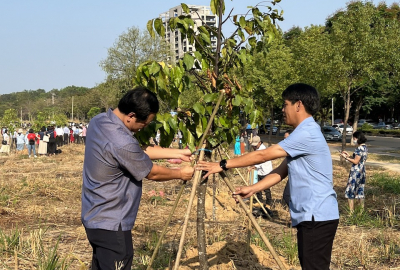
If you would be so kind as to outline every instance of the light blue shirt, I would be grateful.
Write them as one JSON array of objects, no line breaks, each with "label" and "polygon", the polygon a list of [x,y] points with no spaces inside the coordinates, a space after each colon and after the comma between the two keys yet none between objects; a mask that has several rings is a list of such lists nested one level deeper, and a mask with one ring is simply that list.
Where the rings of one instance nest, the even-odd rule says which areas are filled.
[{"label": "light blue shirt", "polygon": [[291,191],[289,204],[293,227],[304,221],[312,221],[313,216],[315,221],[326,221],[338,219],[339,215],[337,196],[333,188],[332,160],[329,148],[326,142],[319,126],[311,116],[300,123],[290,136],[278,143],[288,154],[288,170],[290,177],[289,185]]}]

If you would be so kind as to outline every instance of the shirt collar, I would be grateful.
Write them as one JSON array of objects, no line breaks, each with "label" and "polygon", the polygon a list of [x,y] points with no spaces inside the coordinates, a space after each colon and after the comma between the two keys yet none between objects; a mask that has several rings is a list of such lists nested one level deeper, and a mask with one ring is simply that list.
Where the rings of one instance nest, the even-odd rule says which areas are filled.
[{"label": "shirt collar", "polygon": [[116,116],[113,111],[113,108],[109,108],[109,110],[107,112],[107,117],[115,124],[119,125],[124,131],[132,136],[134,133],[127,128],[121,120],[121,119]]}]

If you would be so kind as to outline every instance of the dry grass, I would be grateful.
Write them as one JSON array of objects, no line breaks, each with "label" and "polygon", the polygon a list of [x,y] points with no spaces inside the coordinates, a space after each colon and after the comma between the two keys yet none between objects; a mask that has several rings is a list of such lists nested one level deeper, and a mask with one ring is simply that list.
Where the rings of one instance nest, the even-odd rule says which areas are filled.
[{"label": "dry grass", "polygon": [[[24,156],[0,156],[0,269],[44,269],[43,265],[50,264],[55,257],[61,269],[88,269],[91,257],[91,249],[80,221],[81,174],[82,170],[84,149],[81,144],[62,147],[63,153],[58,156],[29,159]],[[399,206],[400,198],[398,194],[388,194],[367,185],[366,213],[351,217],[347,217],[347,202],[343,195],[349,170],[334,162],[334,186],[337,191],[341,215],[339,229],[335,240],[332,261],[332,269],[394,269],[400,265]],[[207,214],[206,225],[209,257],[211,269],[279,269],[255,233],[252,237],[251,254],[244,254],[247,222],[243,212],[233,201],[230,193],[223,182],[217,181],[216,220],[213,220],[212,188],[213,178],[209,179],[209,189],[206,202]],[[142,200],[136,224],[132,232],[135,249],[135,269],[144,269],[151,255],[180,187],[179,181],[160,183],[145,180]],[[275,216],[272,221],[258,219],[267,235],[287,264],[292,263],[293,269],[299,269],[298,260],[293,256],[294,236],[295,230],[288,227],[290,217],[286,206],[281,203],[282,193],[286,180],[272,188],[272,196],[276,199],[273,209]],[[172,220],[155,265],[154,269],[166,269],[175,258],[190,191],[188,184]],[[186,252],[182,261],[182,269],[194,269],[197,263],[196,213],[196,202],[191,215],[185,243]],[[152,190],[161,191],[166,193],[166,198],[158,199],[148,193]],[[234,174],[234,186],[242,184],[239,176]],[[371,176],[382,171],[367,171]],[[274,167],[279,163],[275,160]]]}]

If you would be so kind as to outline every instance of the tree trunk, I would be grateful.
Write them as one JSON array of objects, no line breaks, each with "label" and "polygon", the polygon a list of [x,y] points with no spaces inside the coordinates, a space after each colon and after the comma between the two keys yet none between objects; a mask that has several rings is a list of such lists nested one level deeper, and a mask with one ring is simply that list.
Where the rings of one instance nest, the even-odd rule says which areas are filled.
[{"label": "tree trunk", "polygon": [[351,99],[350,90],[350,86],[349,88],[343,96],[344,104],[344,117],[343,122],[344,120],[344,126],[342,140],[342,146],[341,150],[344,151],[346,147],[346,131],[347,123],[349,118],[349,114],[351,105]]},{"label": "tree trunk", "polygon": [[[362,98],[361,96],[357,101],[355,109],[355,112],[353,126],[353,133],[357,131],[358,127],[358,122],[360,114],[360,110],[363,104],[364,100],[363,96]],[[351,145],[354,145],[353,140],[351,140]]]},{"label": "tree trunk", "polygon": [[[212,189],[213,190],[212,197],[212,220],[215,221],[216,221],[216,199],[217,193],[216,195],[217,185],[218,178],[217,180],[218,174],[213,174],[213,178]],[[215,162],[216,162],[216,158],[217,154],[216,151],[213,151],[212,156],[212,161]]]},{"label": "tree trunk", "polygon": [[[205,213],[205,201],[206,193],[208,178],[201,181],[199,186],[197,190],[198,203],[197,204],[197,228],[198,248],[198,252],[200,267],[199,269],[203,270],[207,270],[209,268],[207,259],[206,244],[206,237],[205,226],[204,221],[206,216]],[[205,175],[205,172],[203,171],[202,175]]]}]

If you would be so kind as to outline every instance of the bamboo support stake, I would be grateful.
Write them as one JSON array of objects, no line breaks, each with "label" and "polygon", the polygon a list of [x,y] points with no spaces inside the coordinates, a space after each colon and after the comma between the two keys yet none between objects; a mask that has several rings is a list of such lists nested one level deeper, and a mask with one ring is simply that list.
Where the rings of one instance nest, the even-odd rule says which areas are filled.
[{"label": "bamboo support stake", "polygon": [[[196,192],[196,188],[198,184],[201,177],[201,172],[203,171],[196,171],[194,177],[193,184],[189,201],[182,231],[181,236],[179,247],[175,262],[174,269],[178,270],[179,268],[180,260],[183,249],[184,241],[189,219],[192,206]],[[199,160],[203,160],[204,156],[204,151],[201,151],[200,154]]]},{"label": "bamboo support stake", "polygon": [[[201,172],[203,171],[196,171],[194,179],[190,198],[186,214],[180,241],[178,252],[176,257],[175,264],[173,269],[178,270],[179,268],[181,255],[182,253],[185,235],[192,205],[196,190],[197,185],[201,177]],[[209,120],[208,124],[198,145],[198,149],[199,147],[204,146],[200,149],[205,149],[205,139],[209,132],[211,128],[212,123],[219,108],[221,102],[223,98],[225,91],[220,91],[220,94],[217,102],[215,106],[212,114]],[[199,157],[199,161],[202,161],[204,157],[204,151],[202,150]]]},{"label": "bamboo support stake", "polygon": [[[271,220],[272,218],[268,213],[261,202],[257,197],[258,196],[253,195],[252,197],[258,202],[261,208],[268,218]],[[236,173],[238,173],[242,180],[245,185],[248,186],[248,181],[247,183],[240,171],[236,168],[234,168]],[[230,158],[230,157],[228,153],[221,147],[224,153],[227,157],[229,160]],[[220,156],[222,157],[221,153]]]},{"label": "bamboo support stake", "polygon": [[[250,219],[253,225],[259,234],[269,250],[277,263],[281,270],[287,270],[287,269],[283,264],[280,259],[278,255],[275,251],[273,247],[259,225],[249,209],[246,205],[242,198],[239,196],[235,197],[239,202],[239,203],[247,215]],[[232,192],[236,191],[235,190],[228,177],[224,172],[220,172],[219,174],[223,180]]]},{"label": "bamboo support stake", "polygon": [[151,270],[152,269],[151,267],[157,255],[158,251],[159,248],[166,233],[168,227],[179,202],[180,198],[183,193],[186,183],[186,181],[184,181],[180,189],[175,202],[164,227],[154,251],[148,265],[147,270]]},{"label": "bamboo support stake", "polygon": [[[251,221],[252,220],[248,219],[248,225],[247,234],[248,232],[247,238],[247,242],[246,253],[249,253],[250,249],[251,239],[251,227],[252,229]],[[249,185],[251,185],[253,184],[254,174],[254,169],[252,169],[249,173],[249,182],[248,180]],[[254,211],[253,210],[253,196],[251,196],[250,199],[250,205],[249,203],[250,212]]]}]

